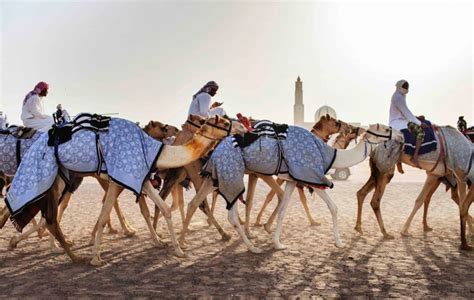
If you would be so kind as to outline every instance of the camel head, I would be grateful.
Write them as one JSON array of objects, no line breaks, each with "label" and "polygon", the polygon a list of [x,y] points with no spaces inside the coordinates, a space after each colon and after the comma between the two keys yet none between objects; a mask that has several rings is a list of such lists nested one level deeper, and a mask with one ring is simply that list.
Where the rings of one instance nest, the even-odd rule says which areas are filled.
[{"label": "camel head", "polygon": [[346,149],[352,140],[358,139],[356,138],[366,131],[364,129],[348,124],[346,125],[350,128],[349,132],[342,132],[338,134],[334,142],[333,147],[337,148],[338,149]]},{"label": "camel head", "polygon": [[377,144],[385,141],[392,140],[397,140],[402,141],[403,137],[399,131],[395,130],[394,130],[390,127],[382,124],[376,123],[378,124],[370,124],[368,128],[365,133],[365,138],[371,143]]},{"label": "camel head", "polygon": [[336,133],[341,133],[345,135],[349,134],[353,127],[349,124],[336,119],[332,117],[327,114],[327,115],[321,117],[319,121],[314,125],[311,131],[318,136],[324,139],[324,140],[328,140],[330,136]]},{"label": "camel head", "polygon": [[158,121],[151,121],[144,127],[144,131],[146,132],[152,137],[156,139],[162,139],[174,136],[178,133],[179,129],[175,127],[167,124],[164,124]]},{"label": "camel head", "polygon": [[231,134],[231,130],[232,122],[225,118],[215,115],[215,116],[208,118],[202,127],[198,130],[196,134],[198,134],[210,139],[219,140]]}]

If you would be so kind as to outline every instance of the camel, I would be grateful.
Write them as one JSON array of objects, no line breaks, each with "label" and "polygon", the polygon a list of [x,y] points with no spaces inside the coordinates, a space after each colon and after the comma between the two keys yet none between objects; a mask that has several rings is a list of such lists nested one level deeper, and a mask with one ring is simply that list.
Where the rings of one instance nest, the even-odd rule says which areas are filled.
[{"label": "camel", "polygon": [[[176,127],[156,121],[151,120],[143,129],[148,135],[158,140],[162,140],[166,138],[172,137],[177,135],[179,131]],[[12,237],[9,243],[9,248],[11,249],[16,248],[19,242],[26,239],[34,232],[38,231],[40,239],[42,237],[41,233],[45,230],[46,220],[42,217],[39,222],[32,220],[33,226],[28,230],[17,236]],[[123,214],[118,202],[117,200],[114,205],[114,209],[116,213],[124,234],[125,236],[130,237],[134,235],[136,231],[131,227]],[[83,177],[91,176],[95,178],[106,193],[108,186],[108,181],[95,174],[75,174],[74,190],[76,190],[81,183]],[[65,209],[68,207],[73,191],[68,190],[64,196],[59,206],[58,217],[58,222],[61,222]],[[111,222],[109,217],[106,223],[110,233],[117,233],[117,230],[113,229]],[[52,236],[50,236],[50,244],[53,249],[57,247]],[[91,234],[91,241],[94,238],[97,226],[97,224]],[[71,245],[73,244],[70,240],[66,239],[66,242]],[[105,192],[102,201],[103,203],[105,199]]]},{"label": "camel", "polygon": [[[350,130],[349,134],[339,133],[335,140],[332,147],[339,150],[346,149],[352,140],[356,139],[362,131],[359,127],[354,127],[350,125]],[[299,199],[302,204],[308,219],[310,226],[317,226],[321,224],[317,222],[313,219],[311,214],[307,203],[307,199],[302,188],[298,188]],[[337,132],[331,131],[329,127],[323,125],[322,127],[314,126],[311,132],[317,136],[321,138],[326,142],[329,140],[329,136]],[[255,226],[261,226],[261,219],[263,215],[265,209],[274,197],[275,193],[274,191],[270,191],[267,195],[263,204],[258,214],[256,219]],[[271,233],[270,230],[272,224],[276,216],[278,210],[278,206],[273,212],[271,216],[266,224],[264,224],[264,229],[269,233]],[[281,186],[285,180],[277,179],[277,183]],[[247,235],[250,234],[246,231]]]},{"label": "camel", "polygon": [[[447,165],[446,161],[455,150],[450,148],[446,143],[446,137],[450,138],[462,145],[463,149],[472,149],[472,147],[462,134],[455,129],[449,126],[443,126],[438,129],[437,141],[439,146],[435,154],[429,153],[420,157],[420,167],[427,171],[427,178],[422,190],[417,198],[412,212],[408,218],[401,231],[402,236],[409,236],[408,229],[414,216],[423,203],[425,201],[425,206],[423,222],[424,230],[429,232],[431,229],[427,223],[426,218],[429,201],[432,195],[443,180],[443,176],[454,176],[457,183],[457,187],[451,187],[451,198],[459,207],[460,211],[461,233],[461,249],[468,250],[473,248],[467,244],[465,233],[465,225],[467,221],[472,234],[472,218],[468,215],[469,206],[472,201],[472,193],[473,185],[470,186],[468,196],[466,196],[466,178],[468,174],[459,169],[455,169]],[[383,221],[380,207],[380,203],[386,186],[390,181],[394,175],[396,162],[400,161],[405,164],[416,167],[410,160],[410,156],[401,152],[403,141],[400,141],[388,148],[379,147],[375,151],[373,156],[370,160],[371,174],[368,180],[361,189],[357,192],[358,206],[357,218],[355,230],[362,234],[361,219],[363,204],[364,200],[368,193],[375,189],[371,202],[372,207],[382,233],[385,239],[393,239],[393,236],[387,233]],[[441,155],[439,150],[443,147],[448,156]],[[440,142],[440,136],[442,136],[442,142]],[[390,159],[386,159],[388,155]]]},{"label": "camel", "polygon": [[[366,159],[371,150],[375,147],[376,143],[392,138],[402,138],[397,136],[392,135],[391,129],[385,126],[377,124],[370,126],[368,131],[363,136],[363,142],[352,149],[339,151],[334,160],[332,166],[335,167],[348,167],[356,164]],[[297,182],[288,175],[282,175],[278,175],[287,181],[283,198],[278,213],[277,226],[273,238],[274,246],[277,250],[286,248],[280,241],[281,226],[285,211],[292,192],[296,186]],[[216,189],[211,178],[206,178],[198,192],[188,206],[185,223],[179,239],[182,245],[191,219],[200,202],[202,202],[205,196]],[[229,209],[228,215],[228,219],[231,224],[238,233],[250,251],[254,253],[260,253],[263,251],[252,244],[246,235],[238,219],[238,201],[235,201]],[[339,236],[337,225],[337,208],[326,192],[319,189],[319,186],[313,186],[319,196],[325,200],[329,207],[333,216],[333,233],[338,247],[342,247],[342,242]],[[307,187],[312,184],[304,183]]]}]

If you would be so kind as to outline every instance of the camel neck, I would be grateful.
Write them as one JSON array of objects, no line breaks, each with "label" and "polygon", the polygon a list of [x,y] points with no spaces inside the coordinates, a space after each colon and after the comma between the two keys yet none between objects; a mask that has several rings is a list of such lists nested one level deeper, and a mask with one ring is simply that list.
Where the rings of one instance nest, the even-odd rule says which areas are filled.
[{"label": "camel neck", "polygon": [[161,154],[157,162],[156,167],[159,169],[177,168],[188,164],[200,158],[206,153],[215,145],[216,141],[206,138],[196,133],[190,141],[183,145],[177,146],[167,145],[163,145],[163,149]]},{"label": "camel neck", "polygon": [[354,148],[347,150],[338,150],[337,153],[336,158],[331,168],[345,168],[350,167],[362,162],[367,158],[370,153],[373,145],[365,141],[361,141],[361,142],[357,144]]}]

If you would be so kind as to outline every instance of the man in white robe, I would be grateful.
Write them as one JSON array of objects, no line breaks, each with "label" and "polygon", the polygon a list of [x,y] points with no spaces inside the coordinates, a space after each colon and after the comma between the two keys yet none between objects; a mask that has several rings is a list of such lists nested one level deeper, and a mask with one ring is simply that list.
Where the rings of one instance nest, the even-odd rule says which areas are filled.
[{"label": "man in white robe", "polygon": [[39,82],[35,87],[34,90],[27,94],[23,102],[21,117],[24,126],[33,128],[44,132],[49,130],[52,126],[54,122],[52,116],[47,115],[44,113],[44,109],[43,98],[47,96],[49,87],[47,83],[43,82]]},{"label": "man in white robe", "polygon": [[209,81],[194,95],[187,115],[198,115],[207,118],[214,115],[224,116],[226,114],[225,110],[221,107],[222,103],[218,102],[211,103],[211,98],[215,96],[217,92],[219,87],[215,81]]},{"label": "man in white robe", "polygon": [[396,90],[392,96],[389,117],[389,125],[393,128],[399,130],[405,129],[409,129],[412,134],[416,137],[416,146],[414,154],[411,160],[415,166],[419,166],[418,161],[418,153],[424,138],[424,129],[428,127],[426,124],[421,122],[408,108],[406,102],[406,95],[409,89],[409,83],[405,80],[399,80],[396,84]]}]

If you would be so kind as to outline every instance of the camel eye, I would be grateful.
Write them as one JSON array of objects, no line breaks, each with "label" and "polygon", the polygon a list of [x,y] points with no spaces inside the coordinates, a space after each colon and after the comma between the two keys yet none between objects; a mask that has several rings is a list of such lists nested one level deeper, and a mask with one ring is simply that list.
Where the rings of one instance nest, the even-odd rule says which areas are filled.
[{"label": "camel eye", "polygon": [[230,127],[230,122],[226,121],[224,124],[224,126],[228,127],[229,125]]}]

